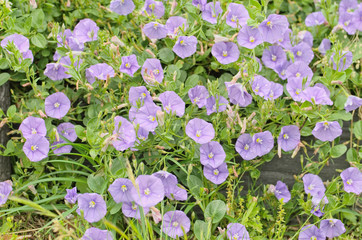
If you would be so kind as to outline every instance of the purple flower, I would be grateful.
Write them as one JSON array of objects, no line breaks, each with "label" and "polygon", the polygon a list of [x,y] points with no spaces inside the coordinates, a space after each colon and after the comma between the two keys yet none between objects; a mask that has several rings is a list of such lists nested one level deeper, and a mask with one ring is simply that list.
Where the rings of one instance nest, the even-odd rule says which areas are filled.
[{"label": "purple flower", "polygon": [[141,67],[138,64],[137,59],[135,54],[133,54],[129,56],[123,56],[122,59],[122,63],[119,69],[120,72],[125,73],[132,77],[133,77],[134,73]]},{"label": "purple flower", "polygon": [[312,240],[310,239],[319,240],[325,240],[326,238],[325,234],[314,225],[307,225],[302,228],[298,238],[298,240]]},{"label": "purple flower", "polygon": [[193,5],[197,7],[202,11],[203,11],[207,2],[207,0],[192,0],[192,5]]},{"label": "purple flower", "polygon": [[132,123],[131,123],[126,119],[120,116],[115,116],[114,121],[115,128],[113,132],[113,135],[117,136],[116,140],[112,140],[112,144],[117,151],[123,151],[133,146],[136,140],[136,134]]},{"label": "purple flower", "polygon": [[238,48],[236,44],[232,42],[218,42],[214,44],[212,48],[212,55],[222,64],[227,64],[232,63],[238,60],[239,58],[240,53]]},{"label": "purple flower", "polygon": [[330,50],[331,46],[331,43],[329,39],[323,39],[321,43],[318,48],[318,51],[323,55],[325,55],[327,50]]},{"label": "purple flower", "polygon": [[46,69],[44,71],[44,75],[54,81],[59,81],[63,79],[66,79],[71,78],[71,75],[65,73],[69,70],[65,67],[64,67],[62,63],[50,63],[46,65]]},{"label": "purple flower", "polygon": [[362,174],[360,170],[358,168],[354,167],[350,167],[346,169],[341,173],[341,177],[343,181],[345,191],[350,193],[350,192],[354,193],[358,195],[362,193]]},{"label": "purple flower", "polygon": [[[145,86],[141,86],[137,87],[131,87],[129,90],[129,101],[133,106],[141,106],[146,102],[153,102],[152,97],[151,97],[149,92]],[[139,102],[139,105],[138,104]]]},{"label": "purple flower", "polygon": [[207,122],[204,120],[197,118],[193,118],[195,119],[190,120],[187,125],[186,128],[186,132],[187,136],[188,136],[196,142],[200,144],[204,144],[209,142],[213,139],[215,135],[215,131],[212,124]]},{"label": "purple flower", "polygon": [[86,69],[86,77],[89,83],[92,84],[95,82],[96,78],[102,80],[106,80],[115,76],[115,73],[113,68],[107,64],[105,63],[101,63],[93,65]]},{"label": "purple flower", "polygon": [[309,31],[303,30],[305,31],[300,31],[297,36],[301,43],[302,42],[303,42],[307,44],[312,48],[313,46],[313,36]]},{"label": "purple flower", "polygon": [[358,24],[361,22],[356,19],[356,15],[355,14],[347,13],[342,13],[344,14],[340,14],[339,17],[338,22],[341,27],[347,32],[347,34],[351,35],[355,34],[357,29],[359,28]]},{"label": "purple flower", "polygon": [[349,112],[358,108],[362,105],[362,98],[358,98],[360,97],[349,95],[351,96],[348,96],[347,100],[344,106],[345,110],[348,112]]},{"label": "purple flower", "polygon": [[146,11],[149,15],[153,15],[157,18],[161,18],[164,15],[165,9],[163,2],[159,1],[150,0],[146,0],[144,6],[144,7]]},{"label": "purple flower", "polygon": [[329,202],[327,196],[326,198],[325,193],[326,192],[320,191],[316,193],[318,194],[313,195],[312,200],[313,207],[311,211],[314,215],[318,217],[322,217],[324,214],[323,210],[326,203],[327,204]]},{"label": "purple flower", "polygon": [[294,101],[302,101],[303,99],[303,92],[304,88],[303,85],[303,81],[297,78],[289,78],[288,81],[287,85],[286,83],[286,88],[289,94],[290,94]]},{"label": "purple flower", "polygon": [[71,142],[73,142],[77,139],[77,135],[75,131],[75,127],[72,123],[66,122],[58,125],[57,129],[58,133]]},{"label": "purple flower", "polygon": [[154,131],[158,124],[156,115],[157,111],[161,111],[161,108],[153,103],[154,102],[145,102],[145,104],[141,107],[137,113],[136,113],[134,122],[139,125],[143,128],[148,131]]},{"label": "purple flower", "polygon": [[68,143],[64,140],[62,139],[58,139],[60,140],[58,141],[53,142],[51,146],[52,146],[52,151],[53,149],[54,154],[58,155],[58,156],[66,153],[70,153],[73,147],[71,146],[73,145],[66,144]]},{"label": "purple flower", "polygon": [[228,6],[228,13],[226,17],[226,23],[230,26],[234,28],[237,28],[238,26],[242,26],[246,25],[247,21],[250,17],[249,18],[249,14],[245,7],[241,4],[231,3]]},{"label": "purple flower", "polygon": [[[353,57],[352,52],[348,51],[343,51],[343,52],[336,56],[335,53],[332,54],[331,59],[331,60],[333,64],[333,69],[338,71],[339,72],[346,70],[351,65],[353,61]],[[336,57],[336,59],[340,58],[338,65],[337,67],[336,62],[334,59]]]},{"label": "purple flower", "polygon": [[[140,206],[139,206],[133,202],[124,202],[122,205],[122,213],[127,217],[131,217],[137,219],[141,219],[141,213]],[[144,215],[145,215],[149,212],[149,208],[148,207],[144,207],[143,210]]]},{"label": "purple flower", "polygon": [[274,100],[279,97],[283,94],[283,86],[280,84],[272,82],[270,82],[270,88],[268,94],[264,96],[264,99],[267,100]]},{"label": "purple flower", "polygon": [[337,237],[344,233],[346,230],[343,223],[340,220],[336,219],[324,219],[326,220],[322,220],[320,224],[320,231],[325,234],[326,237],[331,238]]},{"label": "purple flower", "polygon": [[69,48],[74,51],[83,51],[84,47],[84,43],[80,43],[76,37],[75,37],[70,29],[65,29],[64,32],[60,32],[57,37],[57,42],[58,40],[57,46],[60,47],[64,47]]},{"label": "purple flower", "polygon": [[265,49],[263,53],[262,60],[265,66],[272,69],[276,69],[274,68],[279,64],[277,63],[285,62],[287,59],[286,54],[281,47],[277,45],[272,45],[274,46],[270,46],[269,49]]},{"label": "purple flower", "polygon": [[173,211],[170,211],[164,214],[163,218],[162,227],[162,231],[167,235],[172,238],[176,238],[184,236],[184,234],[188,233],[190,229],[190,220],[184,212],[177,210]]},{"label": "purple flower", "polygon": [[227,88],[229,98],[231,103],[236,104],[242,107],[245,107],[251,104],[252,100],[252,96],[248,93],[245,87],[239,83],[234,83],[236,84],[229,85]]},{"label": "purple flower", "polygon": [[260,156],[260,157],[270,152],[272,149],[274,145],[274,140],[272,135],[270,131],[264,131],[266,132],[257,133],[253,135],[253,147],[258,156]]},{"label": "purple flower", "polygon": [[167,91],[160,94],[159,98],[163,106],[164,111],[165,111],[168,113],[176,113],[177,116],[181,117],[184,115],[185,111],[185,103],[175,92],[171,91]]},{"label": "purple flower", "polygon": [[306,26],[309,27],[323,24],[326,20],[322,12],[313,12],[306,17],[305,22]]},{"label": "purple flower", "polygon": [[333,105],[333,103],[329,97],[328,93],[326,92],[324,88],[316,86],[312,87],[309,87],[304,90],[302,94],[302,99],[306,101],[308,101],[314,104],[321,105]]},{"label": "purple flower", "polygon": [[97,40],[98,36],[99,27],[97,25],[93,20],[86,18],[87,19],[80,20],[78,24],[75,27],[73,33],[80,43],[83,43]]},{"label": "purple flower", "polygon": [[120,203],[121,202],[125,203],[126,202],[132,202],[133,200],[133,198],[131,194],[131,191],[134,187],[131,180],[124,178],[118,178],[109,186],[108,190],[116,203]]},{"label": "purple flower", "polygon": [[320,194],[319,192],[323,192],[324,194],[325,190],[326,190],[324,185],[323,184],[322,180],[319,176],[312,174],[309,173],[303,176],[304,189],[306,193],[307,194],[311,194],[311,196],[314,196]]},{"label": "purple flower", "polygon": [[71,204],[75,204],[77,201],[78,196],[77,191],[77,187],[75,187],[71,189],[66,189],[67,194],[66,194],[64,198],[65,198],[65,200]]},{"label": "purple flower", "polygon": [[[210,96],[206,101],[206,105],[207,115],[209,115],[215,112],[222,112],[226,110],[228,102],[227,99],[222,96],[216,95],[216,99],[214,96]],[[216,101],[218,101],[218,109],[217,106]]]},{"label": "purple flower", "polygon": [[227,169],[227,165],[224,161],[222,164],[217,167],[213,167],[209,165],[204,165],[204,169],[203,170],[205,178],[212,182],[213,183],[218,185],[219,184],[224,183],[227,178],[229,174],[228,167]]},{"label": "purple flower", "polygon": [[302,78],[307,78],[306,85],[309,85],[313,76],[313,72],[312,71],[306,63],[302,61],[298,61],[293,63],[286,69],[286,75],[288,79],[295,78],[299,79],[301,81],[304,79]]},{"label": "purple flower", "polygon": [[236,150],[244,160],[251,160],[258,156],[255,150],[253,140],[250,134],[245,134],[245,133],[241,135],[240,135],[236,142],[235,147]]},{"label": "purple flower", "polygon": [[151,175],[153,175],[158,178],[162,181],[164,188],[166,197],[167,197],[172,200],[176,200],[183,201],[187,200],[187,191],[177,186],[178,182],[176,176],[166,171],[159,171]]},{"label": "purple flower", "polygon": [[142,67],[141,74],[144,80],[147,84],[154,85],[156,82],[161,83],[164,77],[163,69],[161,64],[160,60],[156,59],[146,59]]},{"label": "purple flower", "polygon": [[286,184],[280,181],[277,181],[277,184],[275,185],[275,189],[274,193],[277,199],[279,200],[283,199],[283,202],[286,203],[291,199],[291,195]]},{"label": "purple flower", "polygon": [[286,72],[287,68],[291,65],[291,62],[287,61],[283,61],[285,62],[277,63],[277,64],[274,69],[275,72],[278,73],[279,77],[284,80],[287,78]]},{"label": "purple flower", "polygon": [[49,148],[49,143],[47,139],[43,136],[36,134],[34,134],[34,135],[27,139],[27,140],[23,146],[23,151],[30,161],[35,162],[36,162],[40,161],[48,156]]},{"label": "purple flower", "polygon": [[25,119],[22,122],[19,128],[19,129],[22,133],[24,138],[27,139],[36,134],[41,136],[45,136],[47,132],[45,124],[45,122],[43,119],[36,117],[35,117],[30,116]]},{"label": "purple flower", "polygon": [[240,46],[250,49],[253,49],[260,44],[263,43],[263,39],[261,34],[258,28],[254,28],[246,25],[242,27],[242,28],[239,32],[237,37],[237,41]]},{"label": "purple flower", "polygon": [[190,99],[193,104],[197,104],[199,108],[201,108],[206,105],[207,99],[209,96],[209,94],[207,90],[204,86],[200,85],[198,85],[192,88],[188,91],[188,95]]},{"label": "purple flower", "polygon": [[45,113],[49,116],[53,118],[61,119],[62,118],[67,114],[70,108],[71,103],[69,99],[65,94],[61,92],[57,92],[57,93],[52,94],[45,99]]},{"label": "purple flower", "polygon": [[166,26],[157,22],[149,22],[151,23],[147,23],[143,28],[143,31],[146,36],[151,39],[161,39],[166,37],[168,32]]},{"label": "purple flower", "polygon": [[244,225],[237,223],[231,223],[227,225],[227,236],[229,240],[250,240],[249,234]]},{"label": "purple flower", "polygon": [[201,145],[200,150],[200,161],[203,166],[208,165],[213,168],[217,168],[219,166],[224,162],[226,155],[224,150],[220,143],[215,141],[211,141],[211,142],[204,144]]},{"label": "purple flower", "polygon": [[206,4],[203,11],[202,12],[202,19],[212,24],[216,24],[217,22],[217,17],[222,15],[222,9],[219,1],[216,2],[210,2]]},{"label": "purple flower", "polygon": [[132,0],[112,0],[110,4],[110,10],[120,15],[127,15],[133,12],[135,8],[135,5]]},{"label": "purple flower", "polygon": [[154,206],[163,200],[165,193],[162,181],[158,178],[154,176],[150,175],[140,175],[140,177],[139,175],[135,181],[137,186],[137,187],[131,189],[131,194],[135,202],[139,205],[145,208],[146,207],[150,207]]},{"label": "purple flower", "polygon": [[322,141],[329,141],[331,142],[336,138],[342,135],[342,130],[338,122],[336,121],[331,122],[325,121],[324,122],[320,122],[316,123],[315,127],[312,132],[313,136]]},{"label": "purple flower", "polygon": [[180,28],[183,28],[183,30],[186,30],[188,26],[187,24],[187,20],[185,18],[178,16],[171,16],[166,22],[166,27],[168,31],[168,35],[169,34],[172,36],[177,36]]},{"label": "purple flower", "polygon": [[[33,54],[31,50],[29,50],[27,51],[26,52],[22,54],[24,60],[25,59],[30,59],[32,63],[34,59]],[[20,64],[21,63],[21,59],[19,59]]]},{"label": "purple flower", "polygon": [[291,40],[290,39],[290,35],[292,32],[289,28],[283,33],[285,34],[281,35],[281,39],[280,37],[276,43],[281,46],[285,49],[289,50],[290,49],[292,48]]},{"label": "purple flower", "polygon": [[87,229],[83,236],[81,240],[113,240],[113,236],[112,236],[111,232],[110,232],[106,230],[102,230],[94,227],[90,227],[92,228]]},{"label": "purple flower", "polygon": [[286,16],[274,14],[270,14],[267,19],[262,22],[259,26],[259,28],[265,42],[274,43],[278,41],[279,41],[279,37],[284,34],[287,30],[289,26],[289,24]]},{"label": "purple flower", "polygon": [[5,204],[6,203],[9,196],[12,191],[13,190],[11,184],[7,181],[3,181],[5,182],[0,182],[0,206]]},{"label": "purple flower", "polygon": [[295,62],[302,61],[308,65],[313,59],[314,58],[314,54],[312,49],[311,48],[307,43],[303,42],[300,43],[296,45],[297,46],[292,47],[291,52],[293,53]]},{"label": "purple flower", "polygon": [[339,9],[339,15],[347,14],[351,14],[351,16],[356,9],[357,9],[358,5],[358,1],[356,0],[343,0],[340,2]]},{"label": "purple flower", "polygon": [[78,207],[77,212],[80,216],[81,214],[81,210],[83,211],[85,220],[86,220],[91,223],[100,221],[106,214],[107,212],[107,208],[106,203],[103,199],[102,196],[96,193],[85,193],[83,194],[79,194],[78,197]]},{"label": "purple flower", "polygon": [[271,82],[267,80],[267,79],[260,75],[256,75],[254,78],[252,85],[252,88],[255,94],[258,95],[262,97],[267,96],[270,91],[271,86]]},{"label": "purple flower", "polygon": [[287,152],[292,150],[296,148],[298,145],[300,141],[300,133],[299,128],[295,125],[290,125],[286,126],[283,126],[281,130],[281,132],[278,138],[278,145],[280,145],[283,150]]},{"label": "purple flower", "polygon": [[12,34],[12,35],[5,37],[1,42],[1,47],[5,49],[7,47],[8,43],[13,42],[15,46],[19,51],[20,53],[24,53],[28,51],[30,46],[29,41],[29,39],[22,35],[18,34]]},{"label": "purple flower", "polygon": [[177,55],[183,59],[192,55],[196,52],[197,44],[197,38],[194,36],[180,36],[177,41],[173,48],[173,50]]}]

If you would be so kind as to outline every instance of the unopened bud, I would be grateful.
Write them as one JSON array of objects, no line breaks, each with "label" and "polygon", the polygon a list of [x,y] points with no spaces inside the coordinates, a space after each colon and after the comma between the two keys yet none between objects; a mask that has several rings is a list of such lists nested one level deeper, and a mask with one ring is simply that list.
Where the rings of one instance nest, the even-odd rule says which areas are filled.
[{"label": "unopened bud", "polygon": [[157,119],[160,126],[163,126],[164,124],[165,113],[162,111],[158,110],[156,113]]},{"label": "unopened bud", "polygon": [[37,8],[37,4],[35,0],[30,0],[29,3],[32,8],[35,9]]},{"label": "unopened bud", "polygon": [[120,40],[117,36],[113,36],[111,39],[111,42],[116,45],[123,47],[125,47],[125,43],[124,45],[123,41]]}]

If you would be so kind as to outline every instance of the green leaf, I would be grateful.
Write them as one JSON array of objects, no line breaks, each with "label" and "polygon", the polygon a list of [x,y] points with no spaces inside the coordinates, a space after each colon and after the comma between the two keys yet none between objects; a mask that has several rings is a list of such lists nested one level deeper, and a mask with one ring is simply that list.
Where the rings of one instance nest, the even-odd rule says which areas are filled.
[{"label": "green leaf", "polygon": [[355,123],[353,128],[353,132],[357,138],[357,139],[362,140],[362,120],[359,121]]},{"label": "green leaf", "polygon": [[1,60],[0,58],[0,69],[3,69],[1,70],[6,69],[9,67],[8,62],[6,58],[2,58]]},{"label": "green leaf", "polygon": [[7,111],[7,115],[11,120],[13,118],[17,110],[15,105],[11,105],[8,109]]},{"label": "green leaf", "polygon": [[44,14],[44,13],[42,9],[38,9],[34,11],[33,11],[31,15],[32,19],[32,27],[36,29],[41,28],[43,24],[45,15]]},{"label": "green leaf", "polygon": [[194,225],[194,233],[196,237],[198,240],[202,240],[206,239],[206,238],[208,234],[208,224],[203,221],[197,219]]},{"label": "green leaf", "polygon": [[172,50],[168,48],[162,48],[158,53],[159,58],[163,61],[167,63],[171,62],[175,57],[175,56]]},{"label": "green leaf", "polygon": [[331,157],[333,158],[337,158],[341,156],[347,151],[347,147],[345,145],[341,144],[334,146],[331,150]]},{"label": "green leaf", "polygon": [[190,76],[189,76],[186,81],[185,84],[185,89],[187,89],[187,90],[192,88],[196,86],[198,84],[199,80],[199,76],[195,74],[194,74]]},{"label": "green leaf", "polygon": [[226,205],[223,201],[219,200],[215,200],[211,202],[210,202],[206,208],[205,211],[205,219],[209,221],[210,220],[212,220],[212,223],[217,223],[221,221],[224,216],[226,212]]},{"label": "green leaf", "polygon": [[343,110],[344,111],[340,111],[331,115],[328,118],[329,121],[334,121],[338,120],[349,121],[352,119],[352,114]]},{"label": "green leaf", "polygon": [[347,152],[347,161],[351,162],[356,161],[358,160],[358,156],[357,152],[354,148],[350,148]]},{"label": "green leaf", "polygon": [[87,181],[88,187],[94,192],[101,194],[103,193],[107,186],[107,182],[106,181],[103,177],[99,175],[93,176],[94,175],[89,175]]},{"label": "green leaf", "polygon": [[7,82],[10,78],[10,74],[6,73],[1,73],[0,76],[0,86],[1,86]]},{"label": "green leaf", "polygon": [[45,48],[47,44],[47,40],[46,39],[43,35],[38,33],[39,34],[37,34],[32,37],[31,38],[31,43],[40,48]]},{"label": "green leaf", "polygon": [[200,196],[200,188],[203,188],[203,184],[201,180],[197,176],[191,175],[190,175],[188,179],[187,184],[189,188],[191,193],[195,196]]}]

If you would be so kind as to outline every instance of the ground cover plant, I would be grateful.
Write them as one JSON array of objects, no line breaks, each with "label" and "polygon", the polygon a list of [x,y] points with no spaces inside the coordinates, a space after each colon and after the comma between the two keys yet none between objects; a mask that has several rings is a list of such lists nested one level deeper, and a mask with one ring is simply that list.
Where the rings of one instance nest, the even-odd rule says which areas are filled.
[{"label": "ground cover plant", "polygon": [[[0,5],[1,60],[0,85],[10,84],[12,105],[6,110],[0,110],[1,127],[8,125],[10,139],[1,149],[1,155],[9,157],[14,168],[10,179],[0,183],[0,235],[2,239],[81,239],[85,240],[138,239],[318,239],[362,239],[361,193],[362,189],[361,157],[362,122],[361,75],[362,44],[359,38],[362,25],[362,4],[355,0],[287,1],[228,1],[182,1],[126,0],[100,1],[78,0],[71,1],[1,0]],[[262,164],[270,163],[277,164],[280,157],[299,163],[302,169],[288,186],[282,178],[272,184],[260,183]],[[336,170],[332,179],[322,179],[319,173],[336,161],[346,161],[349,167]],[[342,140],[342,134],[348,134],[347,141]]]}]

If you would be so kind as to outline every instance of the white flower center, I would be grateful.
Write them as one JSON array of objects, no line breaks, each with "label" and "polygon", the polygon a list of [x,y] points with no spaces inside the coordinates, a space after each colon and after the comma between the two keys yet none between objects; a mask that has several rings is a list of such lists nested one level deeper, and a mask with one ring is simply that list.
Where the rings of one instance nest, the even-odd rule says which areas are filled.
[{"label": "white flower center", "polygon": [[94,208],[96,204],[94,201],[90,201],[92,202],[89,202],[89,208]]},{"label": "white flower center", "polygon": [[147,117],[149,118],[148,119],[153,122],[155,121],[155,117],[151,115]]},{"label": "white flower center", "polygon": [[180,224],[176,221],[172,223],[173,227],[178,227],[179,225]]},{"label": "white flower center", "polygon": [[208,158],[212,159],[214,156],[214,154],[212,152],[208,154]]},{"label": "white flower center", "polygon": [[323,124],[324,128],[324,130],[327,130],[329,127],[329,123],[328,122],[324,122]]},{"label": "white flower center", "polygon": [[302,52],[301,51],[297,51],[296,55],[297,53],[297,56],[301,56],[302,54]]},{"label": "white flower center", "polygon": [[270,27],[270,30],[273,26],[273,25],[271,21],[268,21],[267,24],[268,27]]},{"label": "white flower center", "polygon": [[32,151],[36,151],[38,148],[38,146],[34,145],[32,145],[31,148]]},{"label": "white flower center", "polygon": [[308,190],[313,190],[315,186],[313,185],[315,184],[311,184],[308,186]]},{"label": "white flower center", "polygon": [[197,130],[196,132],[196,136],[199,137],[201,137],[201,130]]},{"label": "white flower center", "polygon": [[353,180],[352,179],[348,179],[346,183],[349,185],[352,185],[353,184]]},{"label": "white flower center", "polygon": [[60,103],[56,102],[55,104],[54,102],[54,107],[57,108],[60,106]]},{"label": "white flower center", "polygon": [[262,144],[263,140],[261,138],[257,138],[256,141],[257,143]]},{"label": "white flower center", "polygon": [[236,22],[237,18],[237,16],[233,15],[232,16],[231,21],[234,22]]},{"label": "white flower center", "polygon": [[249,149],[249,145],[247,144],[245,144],[244,149],[244,150],[248,150]]},{"label": "white flower center", "polygon": [[126,68],[130,68],[131,66],[131,64],[130,63],[126,63],[125,66]]},{"label": "white flower center", "polygon": [[297,72],[296,75],[296,77],[300,77],[301,75],[301,73]]},{"label": "white flower center", "polygon": [[217,169],[216,168],[213,172],[213,174],[217,176],[219,174],[219,170]]},{"label": "white flower center", "polygon": [[223,51],[222,55],[224,56],[222,57],[227,57],[228,56],[228,52],[227,51]]},{"label": "white flower center", "polygon": [[255,40],[256,39],[252,36],[250,36],[249,40],[252,44]]},{"label": "white flower center", "polygon": [[123,193],[124,192],[127,191],[127,186],[126,185],[122,185],[121,189]]},{"label": "white flower center", "polygon": [[232,236],[232,240],[238,240],[239,239],[239,235],[237,233]]},{"label": "white flower center", "polygon": [[283,137],[285,139],[289,139],[289,138],[288,134],[284,134]]},{"label": "white flower center", "polygon": [[144,191],[145,196],[146,195],[149,195],[150,193],[150,189],[148,188],[147,187]]},{"label": "white flower center", "polygon": [[31,128],[32,132],[30,133],[34,134],[37,134],[37,132],[35,128]]},{"label": "white flower center", "polygon": [[276,55],[272,55],[272,61],[276,61],[277,57]]}]

